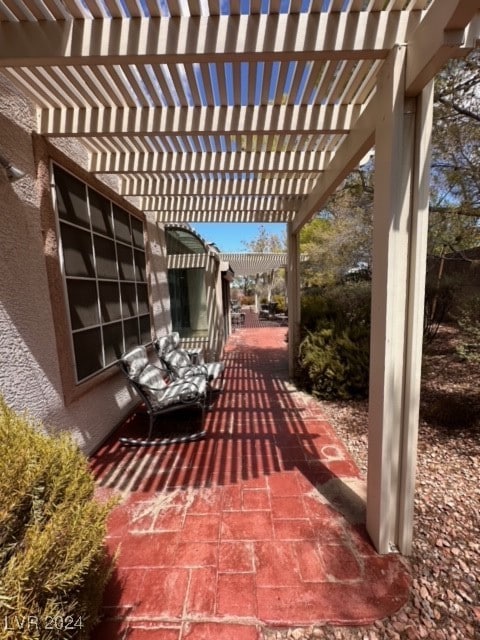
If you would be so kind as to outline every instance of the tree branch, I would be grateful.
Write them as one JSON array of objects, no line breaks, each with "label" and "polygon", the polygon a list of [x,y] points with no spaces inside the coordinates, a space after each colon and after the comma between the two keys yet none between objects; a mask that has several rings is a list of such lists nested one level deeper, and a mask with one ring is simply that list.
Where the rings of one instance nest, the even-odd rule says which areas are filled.
[{"label": "tree branch", "polygon": [[438,97],[438,101],[442,104],[454,110],[458,113],[476,121],[480,123],[480,115],[473,112],[461,106],[442,97]]}]

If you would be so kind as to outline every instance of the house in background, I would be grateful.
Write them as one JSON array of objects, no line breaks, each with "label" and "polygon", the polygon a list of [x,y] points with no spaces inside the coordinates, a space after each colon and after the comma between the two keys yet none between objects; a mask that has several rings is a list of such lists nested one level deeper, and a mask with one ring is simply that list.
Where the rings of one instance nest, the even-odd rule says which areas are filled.
[{"label": "house in background", "polygon": [[24,174],[21,179],[12,181],[6,170],[0,168],[0,240],[2,268],[0,283],[0,391],[9,405],[42,420],[52,432],[68,430],[85,453],[91,453],[138,402],[115,364],[122,352],[135,344],[150,344],[153,339],[176,329],[189,346],[203,347],[207,357],[220,358],[229,328],[223,312],[228,309],[228,265],[223,264],[218,253],[186,225],[161,225],[117,194],[114,182],[101,181],[86,170],[87,151],[78,141],[48,140],[36,135],[32,105],[7,81],[0,77],[0,153]]}]

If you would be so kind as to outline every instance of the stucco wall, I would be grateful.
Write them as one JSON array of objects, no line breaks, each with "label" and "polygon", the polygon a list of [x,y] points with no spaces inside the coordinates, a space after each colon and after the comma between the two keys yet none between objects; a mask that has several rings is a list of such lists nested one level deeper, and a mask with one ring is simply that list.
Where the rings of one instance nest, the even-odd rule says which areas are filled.
[{"label": "stucco wall", "polygon": [[[26,173],[25,177],[14,183],[9,182],[4,172],[0,167],[0,250],[2,271],[0,279],[0,390],[9,405],[18,410],[26,410],[35,417],[43,421],[50,432],[68,430],[85,453],[91,453],[137,401],[125,384],[120,373],[116,373],[92,388],[78,399],[66,405],[60,372],[55,327],[56,319],[52,310],[44,249],[40,209],[41,196],[36,178],[31,133],[35,126],[34,114],[30,105],[0,75],[0,153]],[[86,154],[72,141],[63,143],[65,150],[81,164],[85,162]]]}]

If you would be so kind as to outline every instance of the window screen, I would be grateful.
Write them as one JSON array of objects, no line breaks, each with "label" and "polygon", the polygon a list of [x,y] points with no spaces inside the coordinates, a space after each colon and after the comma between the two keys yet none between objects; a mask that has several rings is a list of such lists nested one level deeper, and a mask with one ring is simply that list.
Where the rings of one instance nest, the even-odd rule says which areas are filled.
[{"label": "window screen", "polygon": [[148,344],[151,340],[151,331],[143,227],[142,222],[58,166],[54,166],[54,177],[63,266],[67,294],[77,381],[81,381],[101,371],[116,361],[124,351],[138,344]]}]

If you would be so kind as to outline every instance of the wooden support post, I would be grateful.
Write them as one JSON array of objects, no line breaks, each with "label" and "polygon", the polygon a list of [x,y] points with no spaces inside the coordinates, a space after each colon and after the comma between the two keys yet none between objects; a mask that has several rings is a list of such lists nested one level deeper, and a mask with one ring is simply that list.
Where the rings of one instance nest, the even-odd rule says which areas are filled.
[{"label": "wooden support post", "polygon": [[[411,525],[410,513],[413,502],[413,479],[415,474],[424,296],[427,215],[429,163],[429,143],[431,128],[430,107],[426,107],[428,90],[424,90],[424,97],[405,99],[405,47],[400,46],[392,50],[385,64],[378,89],[378,121],[376,131],[376,162],[373,244],[372,312],[369,419],[369,445],[367,500],[367,529],[378,551],[385,554],[395,548],[408,554],[411,537],[407,530]],[[417,116],[417,101],[420,111]]]},{"label": "wooden support post", "polygon": [[295,374],[298,348],[300,339],[300,279],[299,268],[300,260],[299,237],[298,232],[293,234],[292,223],[289,223],[287,227],[288,258],[287,279],[288,305],[288,349],[289,375],[292,379]]}]

